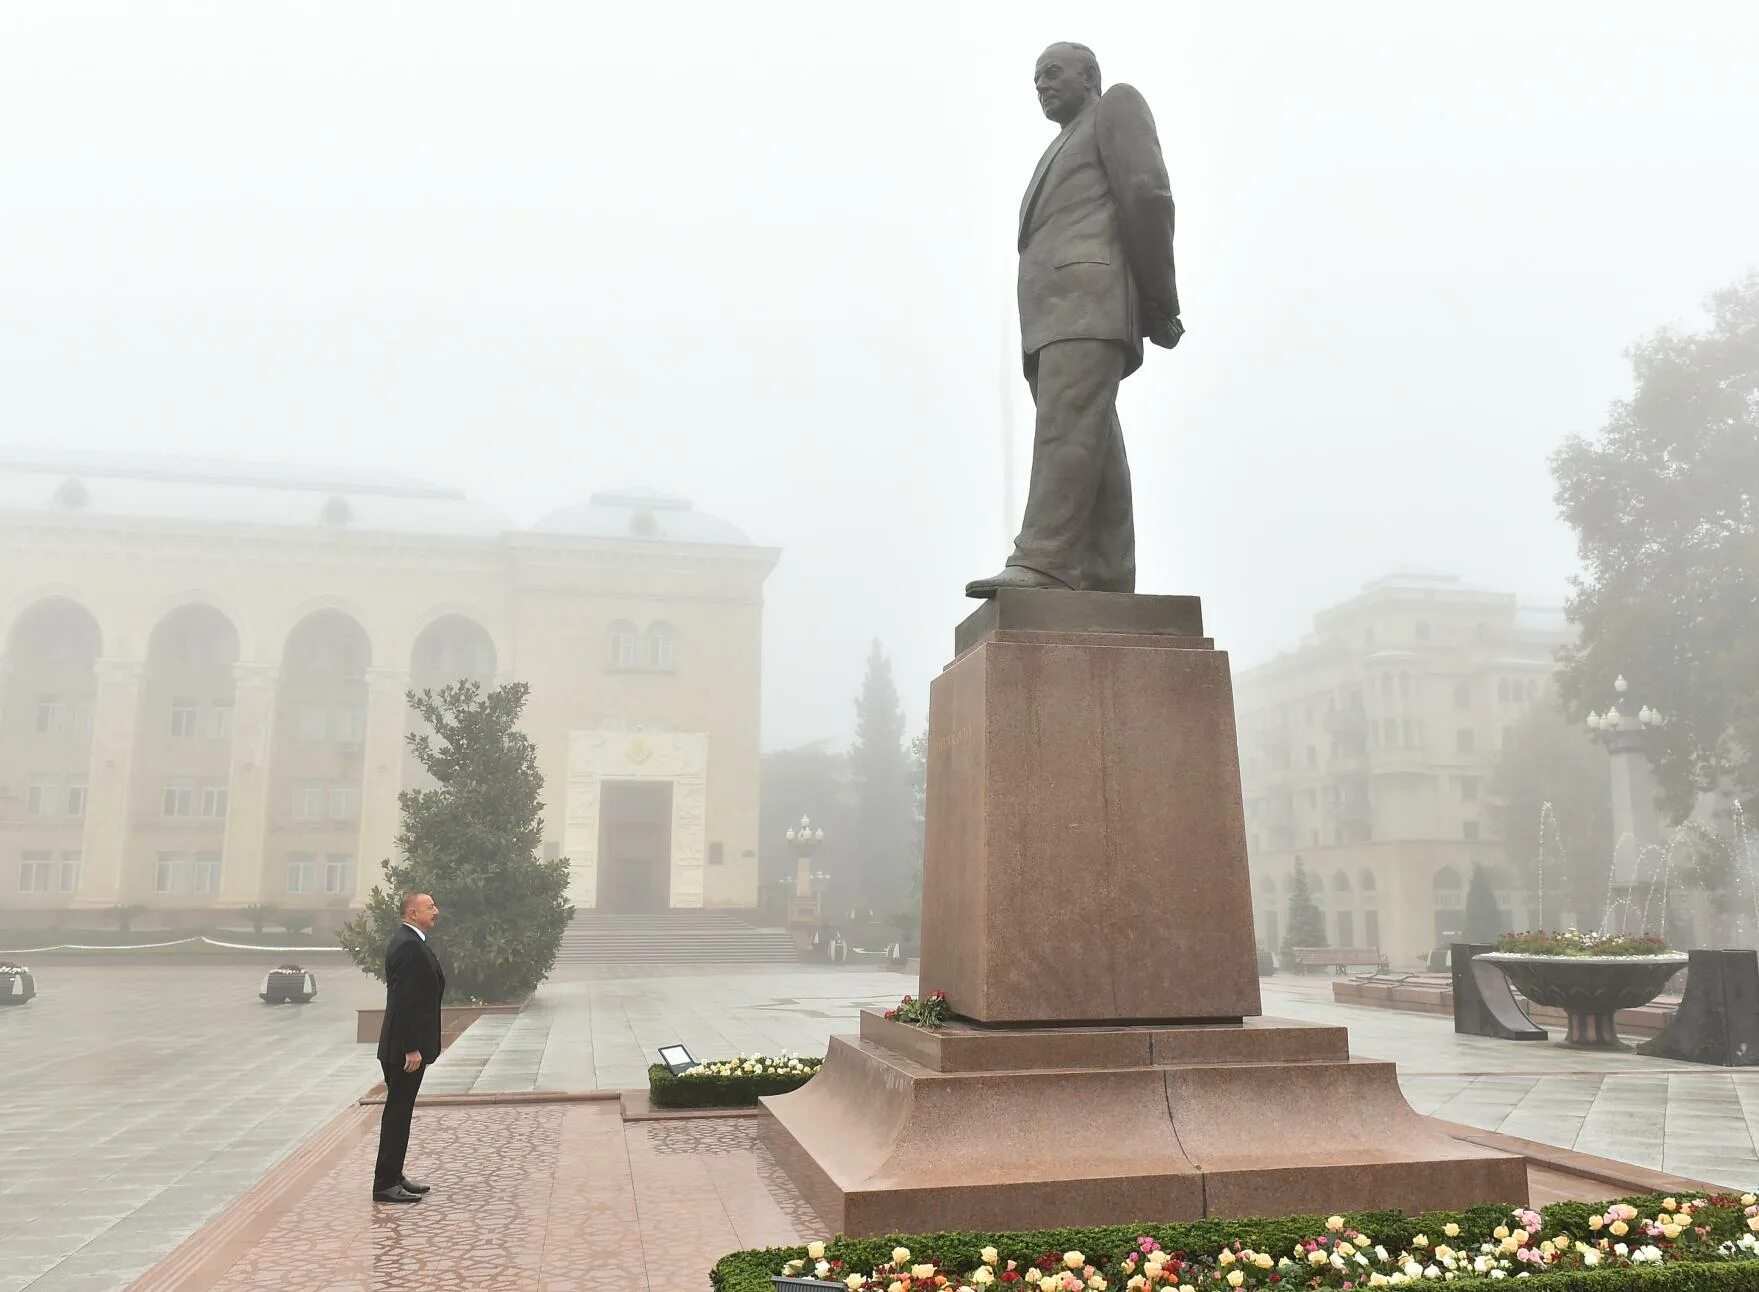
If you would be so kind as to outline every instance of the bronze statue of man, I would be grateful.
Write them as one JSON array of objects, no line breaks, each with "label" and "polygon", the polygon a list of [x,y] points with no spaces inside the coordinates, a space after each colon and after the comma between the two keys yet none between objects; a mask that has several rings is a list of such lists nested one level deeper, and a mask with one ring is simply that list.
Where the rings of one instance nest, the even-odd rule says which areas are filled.
[{"label": "bronze statue of man", "polygon": [[1043,113],[1063,128],[1038,162],[1020,209],[1018,293],[1025,374],[1036,404],[1034,452],[1025,515],[1015,548],[1002,573],[967,584],[967,595],[986,598],[1003,588],[1065,588],[1129,593],[1135,589],[1134,535],[1129,470],[1115,403],[1121,381],[1142,364],[1145,339],[1171,349],[1183,334],[1173,265],[1174,205],[1152,115],[1140,92],[1123,83],[1103,92],[1097,58],[1084,44],[1060,43],[1048,47],[1037,62],[1034,80]]}]

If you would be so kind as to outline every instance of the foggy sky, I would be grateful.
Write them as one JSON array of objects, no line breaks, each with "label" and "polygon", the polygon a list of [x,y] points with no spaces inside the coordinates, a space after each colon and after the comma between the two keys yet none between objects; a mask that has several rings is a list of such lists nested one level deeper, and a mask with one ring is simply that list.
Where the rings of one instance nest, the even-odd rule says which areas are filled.
[{"label": "foggy sky", "polygon": [[1555,518],[1545,458],[1565,433],[1594,429],[1629,384],[1625,347],[1660,324],[1696,325],[1700,299],[1759,262],[1759,7],[1743,3],[1220,3],[627,4],[163,4],[17,0],[0,7],[0,444],[279,460],[401,471],[458,487],[525,523],[598,490],[640,485],[682,495],[785,551],[768,588],[765,747],[846,736],[869,638],[891,651],[912,727],[924,720],[927,682],[948,657],[965,581],[1000,566],[1018,515],[1003,516],[1002,441],[1011,434],[1020,499],[1031,434],[1013,304],[1014,228],[1021,192],[1054,127],[1039,115],[1029,82],[1036,53],[1054,39],[1094,45],[1107,81],[1135,83],[1155,110],[1178,204],[1177,252],[1188,337],[1127,382],[1121,409],[1136,482],[1142,591],[1201,594],[1209,630],[1242,668],[1298,641],[1313,613],[1395,567],[1430,567],[1556,605],[1576,564],[1570,534]]}]

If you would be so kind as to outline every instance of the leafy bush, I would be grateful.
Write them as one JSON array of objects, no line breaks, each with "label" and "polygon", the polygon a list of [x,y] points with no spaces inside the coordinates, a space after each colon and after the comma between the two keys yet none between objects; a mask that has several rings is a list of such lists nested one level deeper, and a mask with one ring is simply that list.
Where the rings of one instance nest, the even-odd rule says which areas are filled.
[{"label": "leafy bush", "polygon": [[1653,956],[1667,953],[1670,949],[1663,939],[1652,935],[1602,934],[1571,929],[1559,932],[1535,931],[1503,934],[1497,941],[1497,950],[1501,952],[1555,956]]},{"label": "leafy bush", "polygon": [[698,1107],[739,1107],[755,1105],[760,1097],[788,1093],[803,1086],[822,1066],[822,1058],[740,1056],[737,1060],[706,1064],[681,1074],[673,1074],[664,1064],[653,1064],[648,1070],[650,1104],[655,1107],[681,1108]]},{"label": "leafy bush", "polygon": [[385,859],[386,886],[374,888],[363,911],[339,931],[338,939],[361,969],[382,979],[384,948],[401,921],[400,894],[410,891],[431,893],[441,912],[432,942],[447,971],[447,995],[453,1002],[510,1003],[528,996],[552,969],[564,929],[575,911],[566,901],[570,867],[565,859],[546,861],[537,856],[543,834],[541,793],[543,784],[532,742],[517,726],[529,689],[521,682],[483,691],[476,682],[461,681],[438,690],[411,694],[408,700],[428,728],[407,737],[412,751],[438,788],[405,790],[399,797],[403,827],[396,843],[403,860]]},{"label": "leafy bush", "polygon": [[124,932],[131,932],[133,920],[145,913],[148,909],[145,905],[137,903],[128,904],[118,903],[107,908],[106,914],[115,923],[118,930]]},{"label": "leafy bush", "polygon": [[[1399,1255],[1450,1268],[1435,1275],[1380,1275],[1379,1281],[1424,1283],[1430,1277],[1480,1288],[1493,1283],[1472,1268],[1477,1257],[1541,1280],[1548,1292],[1748,1292],[1759,1287],[1759,1238],[1750,1231],[1753,1195],[1681,1199],[1655,1195],[1613,1203],[1557,1202],[1536,1212],[1499,1205],[1410,1216],[1392,1210],[1325,1219],[1315,1216],[1073,1228],[1010,1233],[958,1232],[838,1240],[809,1246],[735,1252],[719,1261],[709,1276],[715,1292],[770,1292],[770,1278],[785,1271],[863,1286],[923,1292],[941,1276],[954,1288],[986,1265],[985,1292],[1024,1292],[1063,1287],[1064,1256],[1079,1257],[1072,1267],[1078,1281],[1097,1274],[1108,1288],[1143,1287],[1159,1292],[1196,1286],[1253,1292],[1274,1285],[1335,1288],[1372,1281],[1353,1258],[1357,1249],[1373,1264],[1396,1267]],[[1149,1253],[1159,1251],[1167,1267],[1158,1278],[1143,1280]],[[1682,1223],[1670,1238],[1657,1224],[1663,1216]],[[1269,1268],[1245,1254],[1267,1253]],[[1588,1269],[1587,1246],[1595,1252],[1594,1267]]]},{"label": "leafy bush", "polygon": [[310,912],[287,911],[278,913],[275,918],[275,923],[287,933],[291,935],[298,935],[308,932],[313,926],[314,918]]},{"label": "leafy bush", "polygon": [[267,925],[275,920],[280,913],[279,905],[272,903],[252,903],[240,908],[240,913],[250,924],[254,932],[260,935],[264,933]]}]

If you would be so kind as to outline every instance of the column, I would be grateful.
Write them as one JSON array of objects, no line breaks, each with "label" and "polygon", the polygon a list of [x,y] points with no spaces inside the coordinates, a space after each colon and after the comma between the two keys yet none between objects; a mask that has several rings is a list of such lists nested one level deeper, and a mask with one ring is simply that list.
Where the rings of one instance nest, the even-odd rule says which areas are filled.
[{"label": "column", "polygon": [[269,900],[281,887],[268,881],[265,852],[269,814],[270,777],[279,669],[273,665],[239,662],[234,665],[235,684],[228,784],[229,788],[218,905],[224,909]]},{"label": "column", "polygon": [[402,786],[406,701],[410,675],[407,670],[372,668],[367,669],[368,698],[364,732],[360,827],[356,847],[356,904],[363,903],[374,886],[383,882],[382,861],[393,856],[396,838],[400,828],[398,796]]},{"label": "column", "polygon": [[77,905],[104,907],[127,900],[145,881],[130,882],[129,867],[145,860],[130,857],[130,796],[144,662],[103,658],[94,661],[97,681],[92,713],[91,757]]}]

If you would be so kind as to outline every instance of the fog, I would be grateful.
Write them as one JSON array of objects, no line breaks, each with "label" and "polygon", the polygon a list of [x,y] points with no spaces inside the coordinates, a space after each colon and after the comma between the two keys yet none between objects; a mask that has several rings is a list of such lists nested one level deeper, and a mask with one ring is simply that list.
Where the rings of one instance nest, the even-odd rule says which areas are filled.
[{"label": "fog", "polygon": [[1021,191],[1052,131],[1030,94],[1034,56],[1056,38],[1092,44],[1108,81],[1135,83],[1155,110],[1179,208],[1178,256],[1188,338],[1127,382],[1121,407],[1135,475],[1142,591],[1201,594],[1217,643],[1247,665],[1297,641],[1313,613],[1393,567],[1426,566],[1556,605],[1575,563],[1570,534],[1555,518],[1545,458],[1566,433],[1593,429],[1629,384],[1622,350],[1658,325],[1693,325],[1702,298],[1758,261],[1759,9],[1747,4],[1196,4],[900,3],[857,11],[815,3],[714,6],[57,3],[0,9],[0,443],[389,469],[462,488],[520,525],[598,490],[638,485],[684,496],[784,553],[767,587],[765,747],[846,736],[869,638],[889,648],[913,728],[967,603],[961,585],[1001,564],[1017,517],[1031,435],[1013,306],[1014,226]]}]

